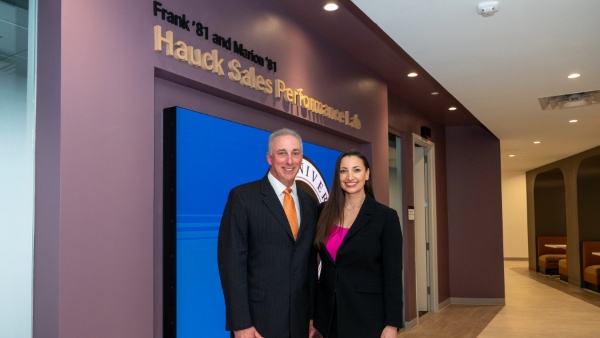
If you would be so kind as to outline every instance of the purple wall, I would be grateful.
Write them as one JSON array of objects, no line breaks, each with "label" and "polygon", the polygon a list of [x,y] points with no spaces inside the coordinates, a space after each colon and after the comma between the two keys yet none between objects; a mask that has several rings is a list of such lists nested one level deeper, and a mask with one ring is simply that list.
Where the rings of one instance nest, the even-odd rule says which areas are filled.
[{"label": "purple wall", "polygon": [[497,138],[482,128],[475,126],[468,127],[446,127],[446,145],[448,188],[448,227],[449,249],[450,292],[452,298],[505,298],[504,282],[502,229],[500,143]]},{"label": "purple wall", "polygon": [[[307,140],[342,149],[367,143],[372,157],[375,188],[381,201],[387,202],[387,87],[364,67],[295,19],[274,1],[184,2],[162,2],[167,9],[203,21],[214,32],[231,37],[276,60],[278,69],[275,75],[260,69],[262,75],[283,80],[291,89],[303,88],[306,94],[339,109],[359,114],[364,129],[358,131],[319,116],[309,115],[267,95],[245,87],[224,77],[220,77],[153,51],[153,26],[157,24],[174,31],[175,37],[203,50],[219,49],[220,58],[241,60],[243,68],[253,66],[249,62],[152,16],[152,1],[55,1],[40,3],[40,52],[38,102],[38,153],[37,157],[34,327],[35,337],[150,337],[160,335],[160,283],[155,280],[160,269],[157,222],[155,168],[155,130],[157,123],[155,112],[176,104],[272,129],[285,125],[297,128]],[[168,95],[172,89],[182,89],[178,97]],[[177,88],[183,82],[187,88]]]},{"label": "purple wall", "polygon": [[[277,60],[277,74],[256,65],[258,73],[271,79],[282,79],[290,89],[304,88],[304,93],[333,107],[359,114],[363,127],[359,131],[306,111],[222,77],[153,51],[153,27],[158,24],[174,32],[174,41],[181,40],[204,51],[218,49],[219,58],[240,60],[244,69],[254,65],[235,54],[153,16],[152,1],[51,0],[40,2],[39,27],[38,101],[36,147],[36,215],[34,281],[34,337],[159,337],[161,333],[161,202],[160,132],[162,108],[177,105],[268,130],[285,126],[297,129],[306,140],[341,150],[360,146],[371,158],[373,183],[378,201],[388,203],[388,104],[390,113],[389,127],[406,139],[425,125],[430,126],[436,148],[439,301],[454,297],[470,297],[455,289],[462,286],[456,277],[468,276],[466,285],[480,277],[489,281],[502,272],[499,154],[498,140],[480,128],[451,128],[452,143],[447,143],[444,127],[431,121],[396,97],[388,96],[388,85],[362,64],[311,29],[275,1],[162,1],[164,8],[210,26],[210,31],[242,42],[257,53]],[[491,214],[489,208],[498,213],[497,219],[488,220],[484,238],[477,241],[492,249],[499,245],[499,255],[483,256],[491,270],[471,270],[464,276],[458,267],[475,256],[460,252],[482,227],[475,219]],[[405,218],[405,232],[407,321],[416,318],[414,286],[414,230]],[[412,144],[403,141],[403,199],[408,206],[412,202]],[[460,192],[487,184],[492,180],[494,193],[474,202]],[[476,180],[462,172],[465,157],[487,174]],[[450,214],[448,210],[468,208],[468,213]],[[468,147],[475,147],[479,157],[472,159]],[[444,174],[447,164],[453,173]],[[487,294],[472,297],[501,297]],[[489,235],[498,230],[498,237]]]},{"label": "purple wall", "polygon": [[45,14],[38,17],[38,27],[45,27],[38,32],[38,55],[45,56],[37,58],[37,107],[44,107],[36,112],[35,197],[34,265],[33,298],[33,336],[55,338],[59,336],[59,273],[60,195],[60,135],[61,127],[60,123],[61,69],[61,49],[55,47],[61,44],[61,6],[59,0],[51,0],[38,2],[38,11]]}]

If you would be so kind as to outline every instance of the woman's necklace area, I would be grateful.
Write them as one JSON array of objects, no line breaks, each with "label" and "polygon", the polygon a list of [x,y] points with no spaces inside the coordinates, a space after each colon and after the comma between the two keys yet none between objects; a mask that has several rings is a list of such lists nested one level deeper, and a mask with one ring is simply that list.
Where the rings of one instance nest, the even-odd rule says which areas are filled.
[{"label": "woman's necklace area", "polygon": [[346,216],[350,216],[350,213],[358,208],[360,208],[364,202],[364,199],[361,203],[351,208],[349,208],[345,206],[343,207],[347,210],[346,215]]}]

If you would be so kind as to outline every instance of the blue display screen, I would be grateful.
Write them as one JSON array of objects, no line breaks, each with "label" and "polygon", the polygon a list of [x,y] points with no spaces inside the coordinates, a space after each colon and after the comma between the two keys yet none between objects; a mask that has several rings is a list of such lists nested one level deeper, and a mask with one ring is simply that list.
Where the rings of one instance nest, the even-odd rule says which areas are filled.
[{"label": "blue display screen", "polygon": [[[269,132],[185,109],[166,109],[164,114],[175,114],[175,160],[176,231],[175,235],[176,267],[176,327],[177,337],[230,337],[225,330],[225,307],[217,265],[217,240],[220,221],[230,189],[244,183],[261,179],[269,171],[266,157]],[[341,152],[313,144],[303,142],[305,160],[320,172],[329,190],[336,160]],[[298,185],[309,191],[311,185]],[[170,161],[170,157],[164,156],[164,161]],[[164,231],[169,231],[167,223]]]}]

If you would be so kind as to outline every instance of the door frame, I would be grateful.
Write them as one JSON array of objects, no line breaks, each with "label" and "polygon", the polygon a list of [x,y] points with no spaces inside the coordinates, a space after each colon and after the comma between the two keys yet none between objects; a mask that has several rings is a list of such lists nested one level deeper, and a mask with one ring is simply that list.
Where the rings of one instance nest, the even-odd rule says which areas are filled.
[{"label": "door frame", "polygon": [[[429,224],[426,225],[429,236],[428,274],[430,278],[430,294],[428,308],[431,312],[435,312],[439,311],[438,289],[438,276],[437,269],[438,265],[437,252],[437,214],[435,168],[435,144],[432,142],[418,135],[413,133],[413,171],[416,161],[414,147],[419,146],[423,147],[428,160],[426,164],[428,168],[428,190],[425,194],[429,196],[428,207]],[[418,285],[415,282],[415,292],[417,292]],[[418,305],[416,302],[415,306],[418,314]],[[413,173],[413,188],[414,186],[414,171]],[[415,252],[415,266],[417,264]],[[416,282],[416,268],[415,270],[415,280]],[[415,242],[416,240],[416,230],[415,232]],[[414,197],[414,188],[413,190],[413,199]]]},{"label": "door frame", "polygon": [[[388,141],[391,134],[395,139],[395,155],[396,161],[398,186],[392,187],[390,177],[388,189],[399,189],[399,205],[392,205],[391,191],[390,196],[389,207],[393,208],[397,213],[401,221],[404,216],[403,208],[405,204],[403,178],[404,174],[403,167],[404,160],[402,156],[403,152],[402,146],[405,137],[394,131],[390,130],[388,132]],[[405,308],[406,301],[405,299],[406,295],[404,285],[405,287],[405,262],[407,258],[404,254],[406,249],[403,249],[402,266],[402,280],[401,284],[402,288],[402,303]],[[400,222],[400,227],[402,235],[402,247],[405,248],[405,231],[406,225],[404,222]],[[402,319],[403,323],[403,327],[407,327],[406,316],[406,311],[404,311],[404,315]]]}]

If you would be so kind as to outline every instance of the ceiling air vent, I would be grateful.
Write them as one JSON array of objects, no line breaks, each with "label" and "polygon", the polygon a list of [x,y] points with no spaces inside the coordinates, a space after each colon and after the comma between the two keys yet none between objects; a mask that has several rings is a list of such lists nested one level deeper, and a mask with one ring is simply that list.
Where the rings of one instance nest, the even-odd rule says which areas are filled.
[{"label": "ceiling air vent", "polygon": [[591,91],[569,94],[560,95],[541,98],[539,100],[542,110],[546,110],[561,109],[577,107],[589,105],[594,104],[600,102],[600,89],[595,91]]}]

